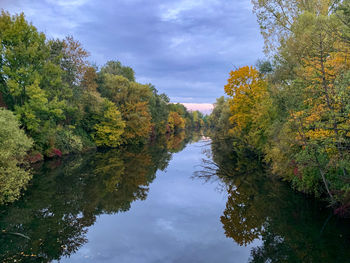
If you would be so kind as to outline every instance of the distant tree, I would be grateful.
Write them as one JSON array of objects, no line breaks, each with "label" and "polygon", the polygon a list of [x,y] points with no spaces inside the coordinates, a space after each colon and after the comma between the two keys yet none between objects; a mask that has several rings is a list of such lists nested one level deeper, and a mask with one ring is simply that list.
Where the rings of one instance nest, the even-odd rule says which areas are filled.
[{"label": "distant tree", "polygon": [[185,128],[185,120],[176,112],[171,111],[169,114],[168,120],[168,124],[170,132],[172,133],[176,133]]},{"label": "distant tree", "polygon": [[264,60],[258,60],[256,64],[256,66],[259,72],[264,75],[268,73],[271,73],[273,70],[272,66],[270,61]]},{"label": "distant tree", "polygon": [[229,132],[233,127],[229,120],[229,119],[231,115],[229,101],[223,96],[217,99],[215,105],[214,103],[214,108],[210,116],[209,117],[209,123],[211,127],[214,132],[214,136],[220,138],[225,138],[230,137]]},{"label": "distant tree", "polygon": [[96,70],[94,67],[86,67],[83,77],[82,76],[81,86],[84,91],[95,92],[97,91],[98,85],[97,83],[98,77]]},{"label": "distant tree", "polygon": [[119,75],[124,77],[128,79],[130,81],[135,81],[135,75],[134,71],[131,67],[125,66],[122,65],[120,61],[109,61],[101,68],[100,73],[103,76],[105,74]]},{"label": "distant tree", "polygon": [[152,129],[153,135],[158,134],[165,134],[166,132],[166,128],[169,112],[168,105],[170,100],[166,94],[158,94],[158,92],[156,88],[151,84],[149,84],[149,88],[151,89],[152,93],[152,95],[149,101],[149,107],[152,118]]}]

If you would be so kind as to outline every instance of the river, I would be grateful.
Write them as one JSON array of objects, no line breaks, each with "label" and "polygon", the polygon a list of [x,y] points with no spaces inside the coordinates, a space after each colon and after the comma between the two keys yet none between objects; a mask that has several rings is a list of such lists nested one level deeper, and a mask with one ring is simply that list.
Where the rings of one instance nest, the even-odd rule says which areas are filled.
[{"label": "river", "polygon": [[34,178],[22,198],[14,203],[0,209],[0,258],[2,262],[148,262],[350,262],[350,221],[337,219],[322,203],[292,191],[288,185],[269,175],[255,156],[249,153],[232,151],[232,144],[226,141],[212,142],[206,137],[186,137],[182,135],[165,139],[142,147],[136,146],[115,150],[93,152],[50,161],[37,165]]}]

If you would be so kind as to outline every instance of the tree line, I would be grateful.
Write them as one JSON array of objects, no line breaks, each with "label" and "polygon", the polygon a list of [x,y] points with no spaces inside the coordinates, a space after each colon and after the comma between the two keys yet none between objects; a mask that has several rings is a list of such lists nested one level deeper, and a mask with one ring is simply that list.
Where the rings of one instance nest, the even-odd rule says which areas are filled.
[{"label": "tree line", "polygon": [[30,180],[31,174],[27,167],[26,163],[39,161],[45,158],[60,157],[65,154],[81,152],[95,147],[117,147],[121,145],[145,143],[151,139],[164,134],[173,135],[185,129],[199,128],[204,124],[203,115],[199,112],[190,112],[181,104],[172,104],[166,94],[161,93],[151,84],[143,84],[136,82],[134,70],[118,61],[109,61],[100,68],[89,62],[89,52],[84,49],[80,42],[69,36],[64,39],[49,39],[26,20],[24,14],[11,15],[3,10],[0,17],[0,195],[4,197],[4,201],[12,201],[11,197],[16,198],[19,194],[18,187],[13,188],[14,183],[24,185]]},{"label": "tree line", "polygon": [[235,142],[235,147],[247,147],[258,152],[270,166],[273,172],[291,183],[297,190],[320,197],[324,197],[336,208],[335,212],[341,215],[348,215],[350,206],[350,59],[350,1],[313,0],[307,1],[295,0],[291,1],[279,0],[253,0],[254,9],[265,41],[265,49],[267,60],[260,61],[254,66],[243,66],[232,71],[224,90],[229,98],[218,98],[210,119],[217,138],[232,137]]}]

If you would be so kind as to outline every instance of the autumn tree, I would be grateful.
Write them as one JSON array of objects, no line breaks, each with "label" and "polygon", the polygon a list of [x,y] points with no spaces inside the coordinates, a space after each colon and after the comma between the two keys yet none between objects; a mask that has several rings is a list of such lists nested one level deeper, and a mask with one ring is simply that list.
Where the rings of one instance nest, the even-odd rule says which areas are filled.
[{"label": "autumn tree", "polygon": [[190,113],[183,104],[179,103],[170,103],[168,106],[169,111],[177,112],[185,121],[185,127],[189,129],[191,129],[193,126],[194,128],[193,114]]},{"label": "autumn tree", "polygon": [[169,114],[168,119],[168,128],[170,133],[176,133],[181,130],[185,128],[185,120],[176,112],[171,111]]},{"label": "autumn tree", "polygon": [[148,102],[152,94],[152,93],[148,85],[143,85],[135,82],[131,82],[126,78],[119,75],[105,74],[103,77],[103,83],[100,88],[101,94],[109,99],[116,104],[121,113],[126,125],[123,135],[123,139],[124,143],[128,143],[141,141],[149,137],[151,130],[151,115],[149,111]]},{"label": "autumn tree", "polygon": [[102,117],[99,121],[94,127],[96,131],[94,135],[94,139],[97,146],[116,147],[122,143],[121,136],[124,133],[125,123],[122,119],[121,114],[113,103],[109,101],[105,101],[105,109]]},{"label": "autumn tree", "polygon": [[88,66],[87,68],[86,66],[81,82],[81,86],[84,91],[92,92],[96,92],[98,88],[98,82],[97,84],[98,78],[98,76],[95,68],[90,66]]},{"label": "autumn tree", "polygon": [[266,135],[264,132],[271,121],[271,117],[273,108],[270,100],[266,82],[255,68],[246,66],[230,72],[230,77],[225,87],[225,93],[231,97],[229,101],[231,114],[230,121],[234,127],[231,130],[232,135],[238,138],[242,138],[248,145],[262,149],[266,140]]},{"label": "autumn tree", "polygon": [[86,71],[88,65],[87,58],[89,56],[89,52],[88,52],[83,48],[81,43],[73,38],[72,36],[67,36],[62,42],[62,55],[61,66],[65,72],[64,77],[64,81],[67,82],[70,87],[74,88],[74,86],[78,86],[82,80]]}]

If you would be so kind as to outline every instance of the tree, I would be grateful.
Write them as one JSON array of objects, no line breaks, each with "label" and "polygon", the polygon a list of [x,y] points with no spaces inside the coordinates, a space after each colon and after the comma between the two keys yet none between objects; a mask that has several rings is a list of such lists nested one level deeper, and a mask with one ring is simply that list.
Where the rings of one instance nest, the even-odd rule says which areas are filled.
[{"label": "tree", "polygon": [[190,113],[183,104],[179,103],[172,103],[168,104],[169,111],[177,112],[185,121],[185,127],[189,129],[194,127],[193,114]]},{"label": "tree", "polygon": [[152,91],[152,95],[149,101],[149,107],[150,113],[152,117],[152,130],[153,136],[159,134],[165,134],[166,132],[166,128],[169,112],[168,105],[170,100],[166,94],[158,94],[157,90],[153,85],[149,84],[149,86]]},{"label": "tree", "polygon": [[94,135],[94,139],[97,146],[116,147],[122,143],[121,136],[124,133],[125,123],[122,119],[121,113],[120,113],[115,105],[111,102],[106,100],[105,103],[105,110],[103,114],[103,118],[98,121],[100,122],[93,127],[96,131]]},{"label": "tree", "polygon": [[279,47],[283,46],[285,41],[293,34],[293,27],[300,14],[307,12],[324,15],[328,15],[335,10],[339,1],[335,0],[310,0],[306,1],[302,0],[252,0],[254,8],[253,9],[257,16],[258,22],[260,26],[262,36],[264,37],[265,43],[265,52],[270,53],[278,52]]},{"label": "tree", "polygon": [[14,110],[15,105],[23,106],[29,98],[27,91],[27,87],[39,82],[41,77],[39,73],[42,69],[43,62],[46,56],[45,35],[41,33],[37,32],[36,28],[26,21],[23,13],[15,16],[10,16],[10,14],[2,11],[0,19],[0,32],[1,44],[0,48],[1,56],[1,91],[8,107],[12,110]]},{"label": "tree", "polygon": [[84,91],[95,92],[97,91],[98,86],[97,82],[98,80],[98,76],[95,68],[93,67],[86,67],[81,83],[81,86]]},{"label": "tree", "polygon": [[122,65],[120,61],[108,61],[105,66],[102,67],[100,73],[102,77],[105,74],[109,74],[122,76],[126,78],[130,81],[135,82],[135,75],[134,71],[131,67],[125,66]]},{"label": "tree", "polygon": [[87,57],[89,56],[89,52],[88,52],[83,48],[81,43],[73,38],[72,36],[67,36],[62,42],[62,51],[61,49],[62,55],[61,66],[65,73],[64,76],[64,80],[70,87],[74,89],[74,87],[79,85],[83,78],[88,66]]},{"label": "tree", "polygon": [[246,143],[258,149],[262,149],[265,144],[267,135],[265,133],[266,129],[269,125],[272,119],[272,113],[273,107],[269,95],[267,87],[267,83],[256,69],[252,67],[246,66],[230,72],[230,77],[225,87],[226,94],[232,97],[229,101],[231,114],[230,121],[233,126],[231,133],[237,138],[241,138]]},{"label": "tree", "polygon": [[183,118],[176,112],[171,111],[169,114],[168,118],[168,122],[169,132],[172,133],[176,133],[181,130],[185,128],[185,122]]},{"label": "tree", "polygon": [[198,111],[193,111],[192,114],[193,120],[193,124],[194,128],[198,130],[199,129],[204,126],[204,122],[203,119],[204,117],[202,113]]},{"label": "tree", "polygon": [[151,128],[151,115],[149,111],[148,103],[152,93],[148,85],[143,85],[135,82],[131,82],[123,76],[108,74],[108,73],[103,76],[103,83],[100,88],[102,96],[106,97],[116,104],[121,113],[126,126],[123,135],[123,143],[133,143],[142,141],[150,136]]},{"label": "tree", "polygon": [[[1,44],[0,49],[1,57],[0,68],[1,72],[0,79],[0,91],[5,102],[8,108],[16,113],[21,122],[40,148],[47,142],[41,142],[43,136],[48,130],[42,127],[51,127],[55,125],[57,121],[64,119],[64,102],[62,101],[49,90],[47,86],[52,84],[60,79],[56,74],[59,74],[59,68],[54,65],[49,59],[50,55],[49,49],[45,41],[45,34],[39,33],[35,27],[27,22],[23,14],[12,16],[3,11],[0,17],[0,32]],[[53,84],[52,87],[57,88]]]},{"label": "tree", "polygon": [[211,129],[213,129],[214,133],[213,135],[216,137],[221,138],[226,138],[230,137],[229,131],[233,128],[231,123],[229,119],[231,115],[229,101],[223,96],[217,99],[215,105],[214,103],[214,108],[210,116],[209,117],[209,121]]}]

